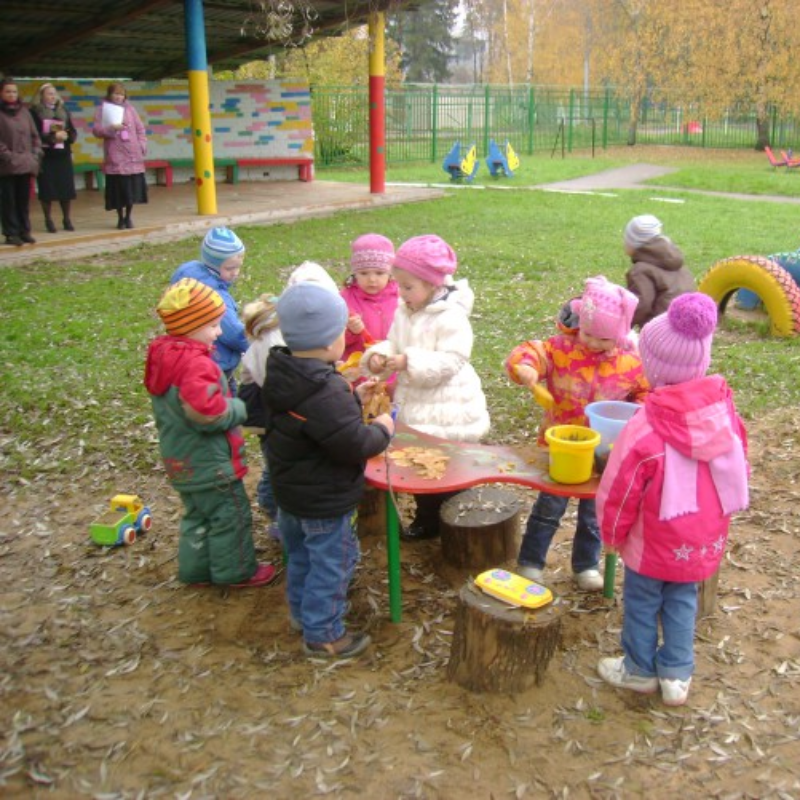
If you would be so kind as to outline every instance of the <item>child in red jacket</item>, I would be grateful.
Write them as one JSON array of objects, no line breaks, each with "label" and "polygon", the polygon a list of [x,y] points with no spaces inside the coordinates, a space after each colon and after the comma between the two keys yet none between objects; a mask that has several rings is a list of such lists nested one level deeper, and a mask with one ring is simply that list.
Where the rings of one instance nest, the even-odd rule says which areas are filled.
[{"label": "child in red jacket", "polygon": [[[720,375],[706,376],[717,315],[715,303],[705,294],[687,293],[673,300],[667,311],[644,326],[638,343],[645,372],[654,390],[646,399],[644,408],[630,420],[617,441],[603,475],[596,500],[603,542],[609,550],[619,550],[625,564],[622,645],[625,656],[601,659],[597,668],[602,678],[613,686],[643,693],[661,691],[664,704],[678,707],[686,702],[694,668],[693,642],[697,604],[697,584],[715,573],[724,554],[731,516],[748,506],[748,474],[745,427],[737,414],[729,387]],[[663,640],[659,645],[659,621]]]}]

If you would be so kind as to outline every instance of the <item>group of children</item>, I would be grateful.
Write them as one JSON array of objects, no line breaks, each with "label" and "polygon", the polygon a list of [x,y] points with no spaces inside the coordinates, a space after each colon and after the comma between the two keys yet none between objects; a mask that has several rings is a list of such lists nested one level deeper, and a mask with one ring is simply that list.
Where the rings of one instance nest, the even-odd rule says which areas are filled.
[{"label": "group of children", "polygon": [[[489,431],[490,419],[480,379],[470,363],[473,335],[469,318],[475,297],[466,280],[454,280],[458,256],[438,235],[414,236],[395,250],[390,239],[373,233],[358,238],[351,247],[351,275],[341,292],[323,268],[308,261],[295,270],[279,297],[264,295],[244,307],[242,322],[228,288],[240,271],[245,247],[232,231],[217,227],[203,241],[200,260],[179,267],[157,307],[168,331],[149,345],[145,383],[151,395],[167,474],[185,503],[179,550],[180,581],[254,587],[273,580],[274,567],[255,563],[239,428],[244,422],[258,429],[265,466],[256,493],[287,553],[287,594],[291,627],[303,635],[304,651],[311,656],[353,657],[370,645],[368,634],[346,629],[347,591],[360,555],[354,519],[363,490],[365,461],[389,446],[395,421],[386,413],[364,423],[361,407],[389,380],[400,421],[435,436],[477,442]],[[562,307],[555,336],[519,344],[504,365],[512,382],[531,388],[542,381],[554,399],[540,430],[558,424],[587,424],[585,406],[597,400],[628,400],[643,404],[613,448],[595,500],[580,500],[571,564],[579,589],[601,590],[600,547],[620,551],[625,563],[622,657],[601,659],[597,671],[610,684],[640,692],[661,691],[665,704],[678,705],[686,701],[692,674],[697,583],[715,572],[724,550],[731,514],[747,506],[746,436],[726,382],[719,376],[707,376],[717,308],[711,299],[694,291],[694,279],[656,217],[647,214],[629,221],[622,238],[631,263],[625,289],[599,276],[587,279],[583,293]],[[542,582],[549,547],[566,509],[568,499],[540,491],[529,517],[518,557],[518,573]],[[439,508],[446,495],[417,496],[415,517],[403,535],[408,541],[438,536]],[[361,353],[361,378],[351,384],[335,367],[353,353]],[[238,398],[233,373],[242,360]]]}]

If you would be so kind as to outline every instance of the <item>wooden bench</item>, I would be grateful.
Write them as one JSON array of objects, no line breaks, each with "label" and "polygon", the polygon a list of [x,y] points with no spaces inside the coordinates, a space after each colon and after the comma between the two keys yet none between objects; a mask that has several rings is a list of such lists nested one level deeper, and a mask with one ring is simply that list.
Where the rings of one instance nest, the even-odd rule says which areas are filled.
[{"label": "wooden bench", "polygon": [[145,160],[145,169],[154,169],[156,172],[156,184],[167,188],[171,188],[173,184],[173,164],[169,161],[162,158],[157,160]]},{"label": "wooden bench", "polygon": [[[174,169],[188,169],[194,173],[195,165],[194,159],[165,159],[163,160],[149,160],[145,161],[146,168],[155,169],[157,184],[170,188],[174,183]],[[226,182],[231,184],[238,183],[238,168],[236,159],[214,159],[215,168],[226,168]]]},{"label": "wooden bench", "polygon": [[[258,158],[246,158],[237,158],[237,168],[280,166],[297,166],[299,180],[305,182],[309,182],[313,180],[313,166],[314,162],[312,158],[298,157]],[[238,171],[235,179],[234,183],[238,183]]]},{"label": "wooden bench", "polygon": [[104,190],[105,182],[101,164],[95,163],[83,162],[83,163],[73,163],[73,172],[76,174],[84,174],[85,186],[87,190]]}]

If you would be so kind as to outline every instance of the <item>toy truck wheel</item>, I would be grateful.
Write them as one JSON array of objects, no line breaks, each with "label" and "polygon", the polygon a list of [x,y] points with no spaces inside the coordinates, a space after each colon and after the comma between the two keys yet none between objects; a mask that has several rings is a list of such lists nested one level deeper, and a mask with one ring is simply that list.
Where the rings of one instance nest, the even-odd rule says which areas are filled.
[{"label": "toy truck wheel", "polygon": [[137,523],[138,529],[142,532],[148,532],[152,527],[152,517],[148,509],[144,509],[140,514]]},{"label": "toy truck wheel", "polygon": [[126,545],[130,545],[134,543],[136,539],[136,533],[135,529],[131,526],[127,526],[122,532],[120,539],[122,544]]}]

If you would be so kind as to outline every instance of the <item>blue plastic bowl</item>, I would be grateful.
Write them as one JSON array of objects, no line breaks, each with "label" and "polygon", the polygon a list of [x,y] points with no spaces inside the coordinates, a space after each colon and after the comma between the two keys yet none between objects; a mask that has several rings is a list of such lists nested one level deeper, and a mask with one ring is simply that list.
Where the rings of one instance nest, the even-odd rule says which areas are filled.
[{"label": "blue plastic bowl", "polygon": [[587,405],[585,411],[591,428],[601,434],[601,440],[595,451],[596,456],[601,457],[606,456],[622,430],[627,423],[642,406],[638,404],[621,401],[599,401]]}]

